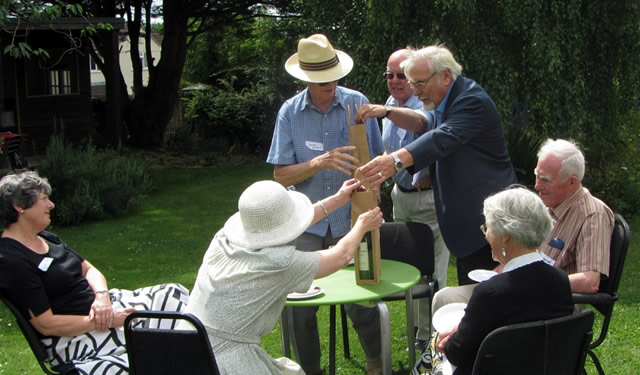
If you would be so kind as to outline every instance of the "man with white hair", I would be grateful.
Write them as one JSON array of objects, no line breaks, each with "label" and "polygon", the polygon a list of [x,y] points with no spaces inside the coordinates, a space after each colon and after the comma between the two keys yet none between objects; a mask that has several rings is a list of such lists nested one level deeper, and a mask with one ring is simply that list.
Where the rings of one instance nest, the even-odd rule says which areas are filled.
[{"label": "man with white hair", "polygon": [[539,250],[550,258],[556,266],[566,271],[569,275],[572,291],[582,293],[594,293],[598,291],[600,279],[609,277],[610,243],[615,219],[611,210],[600,200],[592,196],[588,190],[582,186],[585,168],[584,156],[575,143],[560,139],[556,140],[549,139],[543,145],[538,154],[538,163],[535,170],[536,178],[536,189],[555,220],[555,224],[549,237]]},{"label": "man with white hair", "polygon": [[[405,170],[401,170],[393,175],[394,186],[390,194],[393,204],[393,221],[398,222],[417,222],[429,225],[433,233],[434,273],[439,286],[445,287],[447,283],[447,273],[449,258],[449,252],[445,244],[440,231],[437,217],[431,180],[428,166],[420,172],[424,172],[418,181],[414,181],[413,176]],[[422,102],[413,94],[413,90],[409,87],[407,78],[400,66],[412,53],[412,49],[404,48],[394,52],[389,56],[386,69],[383,75],[386,80],[390,95],[385,103],[387,107],[418,109],[422,108]],[[386,154],[391,154],[417,139],[422,133],[408,131],[399,127],[387,118],[382,118],[382,137]],[[416,348],[422,351],[430,336],[430,299],[423,298],[414,300],[415,323],[417,323],[416,342]]]},{"label": "man with white hair", "polygon": [[360,169],[365,181],[377,185],[395,173],[406,168],[412,175],[429,165],[439,225],[447,247],[456,258],[458,282],[462,285],[475,283],[467,275],[473,269],[493,269],[497,264],[491,257],[491,248],[478,228],[483,223],[482,204],[486,197],[516,182],[516,178],[507,149],[500,117],[494,102],[480,85],[471,79],[461,76],[462,67],[458,64],[449,50],[441,46],[429,46],[413,52],[401,65],[415,96],[422,101],[424,114],[411,109],[377,105],[363,106],[359,113],[363,118],[386,117],[404,129],[419,132],[428,131],[411,143],[390,154],[376,157]]}]

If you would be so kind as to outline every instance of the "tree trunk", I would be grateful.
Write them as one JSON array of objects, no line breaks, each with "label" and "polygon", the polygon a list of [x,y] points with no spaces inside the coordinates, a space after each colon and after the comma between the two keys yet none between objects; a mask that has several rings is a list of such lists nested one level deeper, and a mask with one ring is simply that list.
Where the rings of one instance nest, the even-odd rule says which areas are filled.
[{"label": "tree trunk", "polygon": [[132,146],[146,149],[159,147],[164,144],[164,136],[167,125],[171,118],[178,99],[178,92],[180,80],[185,63],[187,40],[187,26],[189,9],[179,2],[165,1],[164,8],[164,35],[160,60],[155,67],[155,74],[150,75],[148,85],[140,92],[135,92],[135,97],[131,102],[128,120],[130,132],[130,142]]}]

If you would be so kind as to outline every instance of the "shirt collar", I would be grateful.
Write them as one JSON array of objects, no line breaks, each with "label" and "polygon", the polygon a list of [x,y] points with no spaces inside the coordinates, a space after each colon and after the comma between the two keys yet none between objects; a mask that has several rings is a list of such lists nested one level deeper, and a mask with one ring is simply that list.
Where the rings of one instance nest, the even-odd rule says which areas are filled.
[{"label": "shirt collar", "polygon": [[578,189],[575,193],[556,207],[549,210],[554,219],[558,220],[565,215],[577,200],[581,199],[584,194],[585,194],[586,188],[583,187]]},{"label": "shirt collar", "polygon": [[[339,105],[345,109],[347,107],[344,105],[343,94],[339,86],[337,86],[332,102],[328,109],[327,113],[331,111],[334,106]],[[311,108],[318,109],[312,102],[311,96],[308,88],[305,88],[304,95],[304,99],[301,104],[301,110],[305,110],[307,108]]]},{"label": "shirt collar", "polygon": [[510,260],[503,268],[503,272],[508,272],[527,265],[535,262],[543,260],[542,256],[536,251],[534,252],[525,254]]},{"label": "shirt collar", "polygon": [[453,86],[453,84],[451,84],[447,92],[447,93],[440,104],[435,110],[436,114],[441,115],[444,113],[445,109],[448,99],[450,93]]}]

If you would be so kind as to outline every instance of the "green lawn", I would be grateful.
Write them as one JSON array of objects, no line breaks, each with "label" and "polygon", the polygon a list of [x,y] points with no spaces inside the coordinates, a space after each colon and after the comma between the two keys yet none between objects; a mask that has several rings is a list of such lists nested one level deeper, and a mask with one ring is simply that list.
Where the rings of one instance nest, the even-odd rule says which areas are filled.
[{"label": "green lawn", "polygon": [[[191,289],[203,254],[215,232],[221,228],[227,218],[237,210],[237,200],[243,189],[256,180],[272,178],[272,167],[264,165],[196,169],[192,168],[156,170],[157,190],[150,194],[136,211],[124,218],[109,220],[66,228],[50,228],[71,246],[82,254],[102,271],[109,281],[110,286],[130,289],[162,282],[179,282]],[[640,351],[640,292],[634,286],[634,280],[640,279],[640,252],[636,250],[640,245],[633,237],[620,288],[620,300],[617,304],[607,339],[597,351],[607,374],[627,375],[640,373],[640,360],[637,355]],[[32,353],[5,307],[0,306],[0,375],[41,374]],[[406,346],[404,302],[389,303],[391,315],[393,362],[394,374],[408,374]],[[343,358],[341,339],[337,344],[337,373],[342,374],[363,374],[364,356],[355,332],[350,330],[351,361]],[[323,363],[328,363],[328,308],[321,308],[319,313],[323,351]],[[273,357],[282,356],[278,327],[263,339],[262,344]],[[455,267],[449,266],[449,282],[455,280]],[[640,228],[640,219],[630,222],[632,228]],[[590,374],[596,373],[588,359],[587,369]],[[52,198],[55,203],[55,192]]]}]

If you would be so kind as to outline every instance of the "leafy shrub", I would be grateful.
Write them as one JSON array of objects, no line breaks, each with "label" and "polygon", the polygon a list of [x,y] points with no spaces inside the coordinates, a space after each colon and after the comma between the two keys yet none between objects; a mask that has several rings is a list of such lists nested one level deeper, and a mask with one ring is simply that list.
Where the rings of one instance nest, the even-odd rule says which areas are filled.
[{"label": "leafy shrub", "polygon": [[[285,98],[278,96],[275,83],[263,77],[268,76],[262,69],[246,67],[246,70],[234,69],[220,73],[220,77],[210,89],[196,91],[189,97],[182,99],[185,103],[185,120],[188,132],[196,136],[197,146],[191,149],[200,153],[213,152],[223,154],[240,153],[265,156],[270,145],[276,115]],[[183,131],[168,140],[168,146],[173,147],[192,139]]]},{"label": "leafy shrub", "polygon": [[537,153],[543,141],[540,137],[525,126],[516,126],[512,124],[506,132],[505,136],[506,142],[514,170],[516,174],[518,182],[523,185],[533,188],[535,184],[535,179],[534,170],[537,164]]},{"label": "leafy shrub", "polygon": [[48,179],[53,188],[52,199],[57,206],[52,212],[52,219],[55,224],[68,225],[123,214],[137,202],[146,193],[152,188],[148,165],[143,161],[135,158],[122,156],[113,150],[97,150],[91,143],[83,149],[77,149],[65,141],[61,135],[53,135],[47,148],[46,158],[38,169],[39,174]]}]

